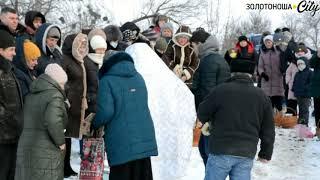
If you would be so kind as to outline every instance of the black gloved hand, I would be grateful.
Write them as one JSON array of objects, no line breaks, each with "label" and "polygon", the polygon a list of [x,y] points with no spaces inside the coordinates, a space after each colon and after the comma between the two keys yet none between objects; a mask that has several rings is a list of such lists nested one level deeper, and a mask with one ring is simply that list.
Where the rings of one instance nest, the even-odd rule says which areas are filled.
[{"label": "black gloved hand", "polygon": [[265,79],[265,81],[269,81],[269,77],[264,71],[262,74],[261,72],[261,77]]}]

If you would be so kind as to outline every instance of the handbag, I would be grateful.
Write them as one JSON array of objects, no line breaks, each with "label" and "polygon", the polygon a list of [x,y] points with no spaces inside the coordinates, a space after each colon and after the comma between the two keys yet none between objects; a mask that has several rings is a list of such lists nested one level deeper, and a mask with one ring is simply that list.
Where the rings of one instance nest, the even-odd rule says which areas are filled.
[{"label": "handbag", "polygon": [[193,130],[193,147],[198,147],[201,133],[201,129],[200,128],[196,128],[196,126]]},{"label": "handbag", "polygon": [[104,140],[101,136],[100,138],[84,138],[83,141],[83,156],[81,160],[80,167],[80,175],[79,179],[82,180],[103,180],[104,164],[104,155],[105,153]]}]

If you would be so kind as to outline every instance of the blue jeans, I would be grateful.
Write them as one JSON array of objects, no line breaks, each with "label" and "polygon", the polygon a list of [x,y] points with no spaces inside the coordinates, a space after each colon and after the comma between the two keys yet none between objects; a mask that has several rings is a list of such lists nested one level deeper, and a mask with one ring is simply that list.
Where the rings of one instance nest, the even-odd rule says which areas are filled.
[{"label": "blue jeans", "polygon": [[250,180],[251,178],[251,171],[253,164],[253,159],[249,158],[236,156],[228,155],[219,155],[209,154],[209,156],[206,167],[205,180],[225,180],[228,175],[229,175],[230,180]]}]

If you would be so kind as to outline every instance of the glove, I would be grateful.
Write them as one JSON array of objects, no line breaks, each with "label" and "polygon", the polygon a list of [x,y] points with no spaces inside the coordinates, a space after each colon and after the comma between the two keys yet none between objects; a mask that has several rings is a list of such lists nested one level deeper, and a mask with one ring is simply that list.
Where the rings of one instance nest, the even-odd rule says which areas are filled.
[{"label": "glove", "polygon": [[201,131],[204,136],[209,136],[210,134],[210,126],[208,122],[207,122],[202,126]]},{"label": "glove", "polygon": [[264,71],[262,74],[261,72],[261,77],[265,79],[265,81],[269,81],[269,77]]}]

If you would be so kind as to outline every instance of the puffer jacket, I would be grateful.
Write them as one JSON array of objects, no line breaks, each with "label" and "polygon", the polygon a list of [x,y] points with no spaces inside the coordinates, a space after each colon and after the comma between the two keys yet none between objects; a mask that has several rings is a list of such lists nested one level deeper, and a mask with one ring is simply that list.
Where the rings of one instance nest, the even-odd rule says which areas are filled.
[{"label": "puffer jacket", "polygon": [[15,176],[16,180],[63,180],[64,176],[63,170],[64,164],[64,152],[58,147],[65,144],[64,134],[64,130],[67,119],[66,107],[64,102],[66,98],[64,92],[56,82],[46,74],[44,74],[32,83],[30,93],[26,98],[24,109],[24,117],[25,121],[23,131],[18,146],[16,168],[16,174]]}]

